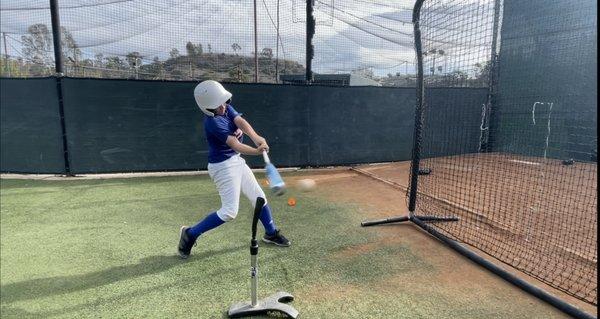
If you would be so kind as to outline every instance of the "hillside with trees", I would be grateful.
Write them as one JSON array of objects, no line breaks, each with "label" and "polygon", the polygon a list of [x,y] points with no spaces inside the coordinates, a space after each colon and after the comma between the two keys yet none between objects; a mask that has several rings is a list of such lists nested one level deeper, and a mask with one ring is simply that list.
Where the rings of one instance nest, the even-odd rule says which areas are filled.
[{"label": "hillside with trees", "polygon": [[[133,50],[124,55],[105,55],[99,52],[92,57],[84,55],[70,32],[61,26],[61,37],[64,72],[65,76],[91,78],[141,79],[160,80],[191,80],[211,79],[230,82],[254,82],[255,62],[254,54],[248,55],[241,54],[243,49],[237,42],[230,45],[233,54],[215,52],[210,44],[205,45],[188,41],[181,52],[178,48],[172,48],[161,57],[156,56],[150,57]],[[21,45],[18,56],[3,56],[0,60],[0,76],[21,78],[49,76],[54,75],[54,55],[51,29],[44,24],[36,24],[29,26],[26,34],[15,40]],[[487,87],[490,68],[490,60],[483,64],[478,63],[472,66],[468,74],[463,70],[448,71],[442,63],[435,64],[435,58],[442,62],[447,54],[442,50],[431,50],[425,53],[433,58],[433,64],[425,75],[425,81],[427,86],[472,87]],[[276,83],[277,75],[290,74],[303,75],[306,71],[303,65],[295,61],[274,58],[273,49],[266,47],[261,49],[258,55],[259,83]],[[361,76],[374,80],[383,86],[404,87],[413,87],[417,84],[415,74],[397,73],[377,77],[370,68],[356,70]]]},{"label": "hillside with trees", "polygon": [[[96,54],[92,57],[85,57],[70,32],[61,26],[61,35],[62,51],[65,75],[73,77],[143,79],[166,80],[196,80],[208,78],[233,82],[254,82],[255,62],[254,53],[250,56],[238,54],[243,48],[235,42],[230,45],[235,54],[215,53],[209,43],[204,48],[202,44],[186,43],[184,52],[180,52],[177,48],[172,48],[168,53],[168,57],[162,59],[157,56],[151,57],[144,56],[136,51],[131,51],[124,56]],[[54,73],[54,56],[51,30],[44,24],[30,25],[27,33],[18,41],[21,45],[20,56],[3,56],[0,60],[0,75],[4,77],[34,77],[49,76]],[[297,62],[284,59],[275,59],[272,48],[263,48],[258,55],[259,82],[276,83],[276,74],[303,74],[306,68]]]}]

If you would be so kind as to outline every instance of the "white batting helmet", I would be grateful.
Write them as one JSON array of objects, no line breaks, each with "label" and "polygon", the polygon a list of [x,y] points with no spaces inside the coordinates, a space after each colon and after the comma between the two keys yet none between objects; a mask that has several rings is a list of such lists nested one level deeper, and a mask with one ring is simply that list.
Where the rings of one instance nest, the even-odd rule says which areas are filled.
[{"label": "white batting helmet", "polygon": [[218,107],[232,98],[232,94],[223,87],[219,82],[212,80],[207,80],[200,83],[195,87],[194,94],[195,100],[202,112],[209,116],[214,116],[214,114],[211,110],[218,108]]}]

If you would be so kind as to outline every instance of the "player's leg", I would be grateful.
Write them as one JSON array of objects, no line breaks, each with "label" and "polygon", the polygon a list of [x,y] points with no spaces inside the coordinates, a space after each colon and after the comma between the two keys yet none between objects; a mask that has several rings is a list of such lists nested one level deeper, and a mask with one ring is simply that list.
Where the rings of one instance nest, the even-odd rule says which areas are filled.
[{"label": "player's leg", "polygon": [[250,201],[254,207],[257,198],[261,197],[265,199],[265,204],[262,208],[259,218],[265,229],[265,236],[263,237],[263,241],[286,247],[290,245],[290,242],[281,234],[277,228],[273,219],[271,210],[266,198],[266,196],[249,167],[244,163],[242,171],[241,191]]},{"label": "player's leg", "polygon": [[213,180],[216,186],[221,199],[221,208],[218,210],[209,214],[202,220],[192,227],[182,227],[179,248],[179,253],[182,258],[187,258],[194,244],[199,236],[208,231],[221,225],[227,221],[234,219],[237,215],[239,207],[240,187],[241,181],[240,164],[232,157],[231,161],[222,165],[211,165],[209,168],[209,174]]}]

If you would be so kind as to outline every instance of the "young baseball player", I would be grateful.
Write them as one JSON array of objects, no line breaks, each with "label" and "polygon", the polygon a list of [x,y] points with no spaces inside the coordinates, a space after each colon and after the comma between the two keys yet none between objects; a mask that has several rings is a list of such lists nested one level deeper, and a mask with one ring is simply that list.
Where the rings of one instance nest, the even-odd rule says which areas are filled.
[{"label": "young baseball player", "polygon": [[[256,133],[250,124],[233,107],[230,103],[232,95],[218,82],[211,80],[206,80],[197,85],[194,91],[195,100],[202,111],[206,115],[204,121],[205,132],[209,147],[208,162],[208,172],[215,184],[221,199],[221,208],[209,214],[197,224],[191,227],[183,226],[180,231],[178,250],[180,257],[186,258],[190,255],[191,249],[200,235],[235,218],[238,212],[240,193],[244,194],[254,206],[258,197],[266,198],[265,194],[261,188],[252,172],[240,155],[262,155],[262,151],[268,151],[269,147],[265,139]],[[278,246],[287,247],[290,243],[279,231],[274,223],[269,205],[266,202],[261,211],[260,220],[265,229],[264,242],[271,243]],[[252,140],[256,147],[242,143],[244,133]]]}]

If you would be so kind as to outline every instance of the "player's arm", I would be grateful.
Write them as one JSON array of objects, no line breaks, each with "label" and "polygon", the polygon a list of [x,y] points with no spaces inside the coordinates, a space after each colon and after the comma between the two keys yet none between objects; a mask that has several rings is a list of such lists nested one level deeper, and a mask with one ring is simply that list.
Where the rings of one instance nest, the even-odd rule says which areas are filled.
[{"label": "player's arm", "polygon": [[242,143],[235,136],[231,135],[230,134],[227,138],[226,143],[228,146],[237,152],[241,154],[248,155],[261,155],[263,150],[265,150],[265,146],[259,146],[256,148],[250,146]]},{"label": "player's arm", "polygon": [[262,136],[258,135],[250,124],[241,116],[237,116],[234,118],[234,122],[239,129],[245,134],[250,137],[256,146],[260,148],[268,151],[269,147],[266,141]]}]

